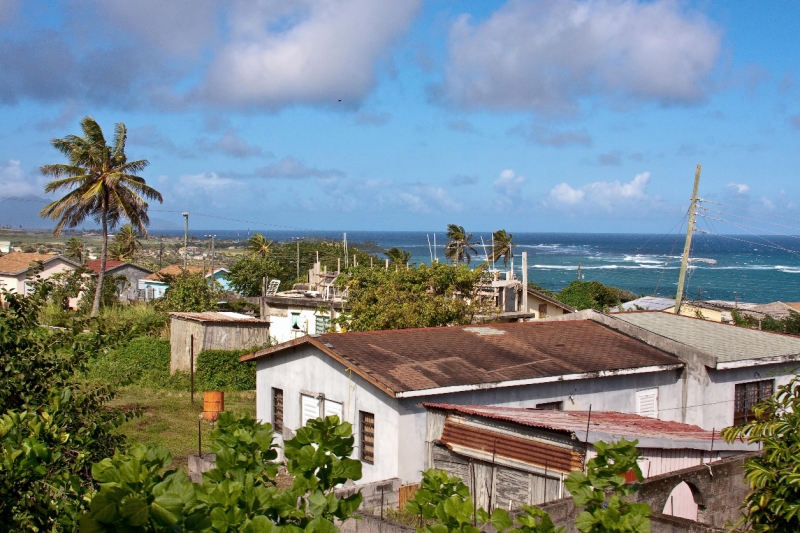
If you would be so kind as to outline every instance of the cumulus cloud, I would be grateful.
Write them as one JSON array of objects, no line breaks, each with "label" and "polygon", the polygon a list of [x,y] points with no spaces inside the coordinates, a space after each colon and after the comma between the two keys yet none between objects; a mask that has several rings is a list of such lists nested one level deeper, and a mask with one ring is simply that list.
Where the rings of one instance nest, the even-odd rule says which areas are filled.
[{"label": "cumulus cloud", "polygon": [[725,189],[729,195],[741,197],[748,196],[750,192],[750,187],[746,184],[728,183]]},{"label": "cumulus cloud", "polygon": [[493,183],[495,189],[498,193],[509,196],[515,196],[519,194],[523,185],[525,184],[526,178],[520,175],[517,175],[515,171],[511,169],[504,169]]},{"label": "cumulus cloud", "polygon": [[475,23],[468,14],[460,16],[450,29],[444,84],[434,88],[434,95],[461,107],[507,110],[531,110],[548,113],[574,112],[581,98],[599,95],[616,100],[633,100],[654,101],[662,104],[691,103],[702,100],[708,90],[710,73],[720,55],[721,31],[703,14],[685,10],[678,1],[660,0],[640,3],[632,0],[548,0],[534,2],[510,0],[485,21]]},{"label": "cumulus cloud", "polygon": [[222,176],[214,172],[204,172],[196,174],[182,175],[179,179],[175,190],[180,194],[186,196],[192,196],[200,194],[212,195],[217,195],[221,193],[227,193],[234,189],[242,187],[243,183],[229,177]]},{"label": "cumulus cloud", "polygon": [[646,192],[646,188],[650,178],[650,172],[644,172],[637,175],[628,183],[620,183],[620,181],[606,182],[595,182],[579,187],[573,187],[566,183],[559,184],[550,190],[545,203],[550,205],[568,207],[589,207],[611,212],[621,206],[650,199]]},{"label": "cumulus cloud", "polygon": [[302,179],[310,178],[327,179],[345,176],[345,173],[337,169],[327,169],[323,170],[308,166],[291,156],[287,156],[277,163],[258,168],[255,172],[256,177],[269,178]]},{"label": "cumulus cloud", "polygon": [[236,131],[232,129],[228,129],[218,141],[211,142],[206,139],[202,139],[198,141],[198,145],[202,150],[219,152],[237,158],[244,158],[253,156],[262,155],[262,148],[248,143],[238,135]]},{"label": "cumulus cloud", "polygon": [[411,213],[427,213],[443,211],[452,213],[461,211],[463,207],[462,204],[452,199],[446,191],[440,187],[436,187],[425,184],[417,184],[410,190],[402,188],[397,191],[396,197]]},{"label": "cumulus cloud", "polygon": [[230,14],[230,38],[216,54],[200,90],[201,96],[215,103],[246,107],[276,108],[297,103],[334,105],[340,98],[347,107],[357,106],[374,86],[376,80],[375,65],[389,47],[409,26],[420,6],[420,0],[386,3],[369,0],[298,1],[291,9],[282,4],[237,4]]},{"label": "cumulus cloud", "polygon": [[391,114],[387,113],[373,113],[361,112],[356,117],[356,123],[360,125],[371,125],[378,126],[387,124],[391,119]]},{"label": "cumulus cloud", "polygon": [[35,180],[28,177],[21,167],[20,160],[10,160],[4,165],[0,164],[0,196],[9,197],[16,197],[42,193],[42,188]]}]

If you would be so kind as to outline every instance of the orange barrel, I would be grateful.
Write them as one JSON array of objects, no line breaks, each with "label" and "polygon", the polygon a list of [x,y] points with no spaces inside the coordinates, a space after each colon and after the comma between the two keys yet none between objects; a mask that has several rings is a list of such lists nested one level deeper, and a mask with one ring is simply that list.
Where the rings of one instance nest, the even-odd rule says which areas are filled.
[{"label": "orange barrel", "polygon": [[204,394],[204,419],[208,421],[216,421],[220,412],[224,411],[224,392],[218,391],[206,391]]}]

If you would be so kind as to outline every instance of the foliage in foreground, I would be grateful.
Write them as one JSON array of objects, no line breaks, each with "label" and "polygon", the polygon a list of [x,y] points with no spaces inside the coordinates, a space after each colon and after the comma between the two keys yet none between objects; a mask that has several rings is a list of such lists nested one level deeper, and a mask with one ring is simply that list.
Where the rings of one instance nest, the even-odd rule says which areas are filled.
[{"label": "foliage in foreground", "polygon": [[593,309],[600,311],[606,311],[612,307],[637,298],[637,294],[618,288],[604,285],[596,281],[585,281],[575,280],[559,292],[557,296],[558,300],[571,306],[578,310]]},{"label": "foliage in foreground", "polygon": [[[637,483],[625,483],[625,474],[633,470],[639,483],[643,478],[636,461],[639,455],[635,445],[639,442],[622,440],[609,444],[601,442],[596,443],[597,457],[587,463],[587,472],[572,472],[565,482],[577,507],[586,507],[577,517],[575,525],[582,533],[648,533],[650,529],[649,515],[652,509],[645,503],[629,503],[623,499],[637,492],[641,486]],[[445,472],[432,469],[424,472],[420,488],[406,506],[408,511],[419,516],[419,533],[480,533],[486,524],[491,524],[498,533],[563,533],[566,528],[554,525],[549,514],[535,506],[523,506],[521,514],[512,522],[507,511],[497,508],[490,514],[483,509],[477,508],[468,487],[458,478],[450,476]]]},{"label": "foliage in foreground", "polygon": [[261,347],[255,347],[250,349],[240,350],[203,350],[197,357],[196,381],[198,387],[202,390],[222,390],[243,391],[256,389],[256,361],[243,362],[238,361],[240,356],[257,351]]},{"label": "foliage in foreground", "polygon": [[99,327],[92,333],[83,333],[88,324],[76,322],[71,329],[54,330],[37,325],[40,310],[53,286],[47,282],[36,281],[33,295],[26,297],[3,292],[8,308],[0,310],[0,450],[0,531],[72,531],[80,512],[86,508],[87,498],[96,488],[90,474],[91,465],[124,445],[124,437],[115,432],[127,419],[120,410],[108,408],[107,403],[114,395],[110,387],[85,388],[75,382],[75,372],[83,370],[93,354],[104,351],[124,339],[124,331],[110,331]]},{"label": "foliage in foreground", "polygon": [[284,450],[288,472],[295,477],[291,489],[279,490],[275,485],[277,455],[271,424],[261,424],[250,417],[221,413],[217,427],[212,433],[211,449],[216,454],[216,468],[204,474],[202,484],[192,484],[181,470],[164,471],[172,459],[163,447],[134,446],[128,454],[118,454],[95,465],[92,473],[102,487],[90,504],[90,511],[81,520],[81,532],[237,532],[334,533],[338,531],[333,520],[344,520],[352,516],[362,500],[360,492],[345,498],[337,498],[333,488],[347,481],[361,479],[361,462],[349,458],[353,451],[352,426],[348,423],[340,423],[337,416],[309,421],[305,427],[299,429],[295,438],[285,442]]},{"label": "foliage in foreground", "polygon": [[472,270],[465,265],[456,266],[438,263],[429,266],[425,265],[412,268],[384,269],[380,268],[358,267],[349,270],[347,277],[341,276],[337,284],[349,291],[346,311],[332,321],[344,330],[360,331],[428,327],[467,324],[471,323],[476,315],[492,313],[493,309],[478,299],[477,294],[478,284],[484,272],[482,268]]},{"label": "foliage in foreground", "polygon": [[759,444],[764,453],[749,459],[744,465],[745,479],[749,482],[751,490],[742,506],[743,516],[735,526],[744,531],[784,533],[800,531],[800,450],[800,377],[796,376],[789,383],[779,386],[776,395],[754,407],[754,419],[744,425],[730,427],[723,430],[722,435],[726,442],[744,439],[753,444]]}]

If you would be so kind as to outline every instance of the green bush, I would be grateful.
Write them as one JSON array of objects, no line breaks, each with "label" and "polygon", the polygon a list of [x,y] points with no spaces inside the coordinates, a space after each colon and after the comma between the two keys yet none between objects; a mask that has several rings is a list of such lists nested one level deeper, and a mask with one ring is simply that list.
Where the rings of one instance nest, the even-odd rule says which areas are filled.
[{"label": "green bush", "polygon": [[86,374],[90,380],[106,383],[133,384],[147,387],[184,390],[188,388],[188,379],[184,372],[170,376],[170,342],[143,335],[133,339],[121,347],[102,355],[93,361]]},{"label": "green bush", "polygon": [[228,390],[235,391],[254,390],[256,386],[256,362],[239,363],[239,357],[254,350],[204,350],[197,356],[196,379],[196,386],[202,390]]}]

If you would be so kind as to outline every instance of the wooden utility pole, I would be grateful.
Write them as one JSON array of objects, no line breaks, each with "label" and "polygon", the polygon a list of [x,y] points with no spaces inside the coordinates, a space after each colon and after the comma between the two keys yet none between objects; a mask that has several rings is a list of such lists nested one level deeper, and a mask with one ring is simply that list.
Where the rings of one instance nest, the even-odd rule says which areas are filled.
[{"label": "wooden utility pole", "polygon": [[189,216],[189,212],[183,212],[182,214],[185,220],[184,248],[184,259],[183,264],[184,274],[187,267],[188,241],[188,234]]},{"label": "wooden utility pole", "polygon": [[698,196],[698,191],[702,165],[697,164],[691,203],[689,210],[689,215],[687,233],[682,259],[677,289],[675,309],[675,314],[680,314],[683,296],[686,272],[689,260],[694,226]]}]

